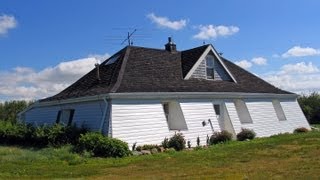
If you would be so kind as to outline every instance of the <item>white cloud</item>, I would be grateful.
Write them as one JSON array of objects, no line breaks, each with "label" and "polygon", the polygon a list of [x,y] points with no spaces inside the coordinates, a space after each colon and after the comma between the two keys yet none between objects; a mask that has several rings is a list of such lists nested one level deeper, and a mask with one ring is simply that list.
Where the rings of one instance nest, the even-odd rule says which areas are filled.
[{"label": "white cloud", "polygon": [[251,60],[254,64],[262,66],[260,65],[267,65],[267,59],[262,57],[254,57],[256,58],[252,58],[252,60]]},{"label": "white cloud", "polygon": [[298,62],[300,63],[292,64],[287,64],[281,67],[281,72],[280,70],[279,74],[306,74],[315,73],[319,72],[319,69],[311,62],[310,61],[307,65],[305,62]]},{"label": "white cloud", "polygon": [[105,54],[100,55],[102,54],[91,54],[87,57],[92,58],[94,58],[98,60],[99,62],[99,63],[104,61],[110,57],[110,54],[109,53],[105,53]]},{"label": "white cloud", "polygon": [[48,67],[38,71],[28,67],[17,67],[9,71],[0,71],[0,99],[10,100],[11,99],[24,99],[28,100],[44,98],[55,94],[61,91],[94,68],[94,64],[101,61],[99,57],[107,58],[107,54],[103,55],[94,55],[97,57],[91,57],[68,61],[62,62],[57,65],[53,67]]},{"label": "white cloud", "polygon": [[9,29],[12,29],[16,27],[17,26],[17,22],[14,16],[7,15],[3,14],[4,15],[0,15],[0,35],[5,35],[7,34]]},{"label": "white cloud", "polygon": [[157,16],[153,13],[151,13],[146,16],[152,21],[152,22],[157,24],[160,28],[161,27],[167,28],[175,30],[179,30],[185,27],[187,23],[187,20],[183,19],[182,19],[178,21],[170,21],[167,17],[163,17]]},{"label": "white cloud", "polygon": [[291,92],[300,93],[307,93],[311,91],[320,91],[320,82],[320,72],[318,68],[310,62],[309,63],[301,62],[300,63],[292,64],[287,64],[283,66],[278,70],[280,71],[272,72],[261,76],[265,79],[265,80],[278,87],[284,90],[293,91]]},{"label": "white cloud", "polygon": [[241,67],[245,69],[249,69],[252,65],[253,64],[249,61],[245,60],[240,60],[242,61],[237,61],[234,63]]},{"label": "white cloud", "polygon": [[211,25],[202,25],[198,26],[199,31],[200,30],[198,34],[194,35],[193,38],[203,40],[213,39],[220,36],[227,36],[232,35],[238,32],[239,30],[239,28],[235,26],[225,26],[221,25],[217,26]]},{"label": "white cloud", "polygon": [[296,57],[311,56],[320,55],[320,51],[319,49],[315,49],[310,47],[305,47],[295,46],[293,47],[286,52],[282,54],[282,57],[285,58],[292,57]]}]

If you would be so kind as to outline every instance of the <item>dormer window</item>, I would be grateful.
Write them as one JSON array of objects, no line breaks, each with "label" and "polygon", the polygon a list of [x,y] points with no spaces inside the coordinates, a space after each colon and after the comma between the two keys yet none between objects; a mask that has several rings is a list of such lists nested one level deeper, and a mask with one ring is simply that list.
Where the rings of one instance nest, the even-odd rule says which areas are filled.
[{"label": "dormer window", "polygon": [[206,59],[206,75],[207,79],[214,79],[214,58],[211,56],[207,56]]}]

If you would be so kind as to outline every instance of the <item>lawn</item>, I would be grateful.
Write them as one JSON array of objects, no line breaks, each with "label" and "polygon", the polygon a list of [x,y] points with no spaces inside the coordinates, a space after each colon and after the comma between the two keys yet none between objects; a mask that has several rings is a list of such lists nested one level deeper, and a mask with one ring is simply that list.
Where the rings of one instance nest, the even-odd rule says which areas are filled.
[{"label": "lawn", "polygon": [[320,132],[313,131],[308,133],[298,134],[290,134],[280,135],[269,138],[261,138],[250,141],[242,142],[238,142],[234,141],[226,144],[215,145],[205,149],[190,151],[163,153],[154,155],[140,156],[133,156],[125,158],[111,158],[107,159],[99,158],[90,158],[85,156],[81,156],[69,152],[70,148],[69,146],[57,149],[53,148],[37,149],[24,148],[4,146],[0,146],[0,179],[13,178],[59,178],[124,179],[158,178],[163,179],[184,178],[208,178],[241,179],[247,178],[254,179],[316,179],[320,177]]}]

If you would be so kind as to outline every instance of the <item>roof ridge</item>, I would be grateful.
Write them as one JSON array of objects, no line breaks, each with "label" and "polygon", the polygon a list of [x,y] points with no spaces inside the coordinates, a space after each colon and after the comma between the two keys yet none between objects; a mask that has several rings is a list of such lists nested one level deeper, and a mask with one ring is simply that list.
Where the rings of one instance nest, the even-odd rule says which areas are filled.
[{"label": "roof ridge", "polygon": [[204,48],[205,47],[212,46],[212,44],[204,44],[206,45],[199,46],[194,48],[188,49],[181,51],[182,52],[191,51],[197,49]]},{"label": "roof ridge", "polygon": [[122,81],[126,66],[127,62],[130,52],[130,49],[133,47],[127,46],[125,51],[121,66],[121,68],[120,68],[116,83],[114,85],[111,89],[110,92],[116,92],[120,85]]}]

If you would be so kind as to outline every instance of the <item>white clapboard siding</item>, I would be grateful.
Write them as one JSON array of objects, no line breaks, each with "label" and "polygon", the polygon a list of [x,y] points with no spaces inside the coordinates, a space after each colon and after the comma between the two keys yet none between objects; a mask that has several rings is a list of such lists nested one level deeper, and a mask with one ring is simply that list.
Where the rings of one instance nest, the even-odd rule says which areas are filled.
[{"label": "white clapboard siding", "polygon": [[227,110],[232,123],[236,133],[240,132],[241,128],[245,128],[252,129],[257,133],[257,137],[263,137],[286,132],[292,133],[295,128],[302,127],[310,128],[310,127],[301,110],[296,100],[292,100],[280,101],[280,103],[284,111],[286,118],[287,119],[283,121],[279,121],[271,99],[269,100],[254,100],[256,101],[250,100],[245,102],[253,122],[251,123],[241,123],[239,119],[233,102],[226,103]]},{"label": "white clapboard siding", "polygon": [[252,119],[252,123],[246,123],[242,124],[243,129],[244,128],[253,129],[256,133],[258,137],[271,136],[269,135],[277,134],[281,132],[281,127],[271,100],[267,101],[264,101],[246,102],[247,107]]},{"label": "white clapboard siding", "polygon": [[45,125],[43,124],[51,125],[56,122],[58,112],[60,109],[60,107],[58,106],[51,106],[49,107],[36,107],[29,110],[25,112],[25,122],[29,124],[40,125]]},{"label": "white clapboard siding", "polygon": [[293,101],[280,101],[280,103],[282,107],[287,120],[288,121],[281,121],[280,123],[286,125],[281,125],[286,128],[284,130],[287,132],[291,132],[295,129],[300,127],[304,127],[310,129],[311,129],[309,124],[304,115],[297,101],[295,100],[291,100]]},{"label": "white clapboard siding", "polygon": [[36,107],[26,112],[25,113],[25,123],[31,123],[37,125],[41,125],[46,124],[50,125],[56,122],[58,111],[62,109],[75,109],[74,115],[72,123],[75,123],[79,127],[84,127],[92,131],[98,131],[100,127],[101,121],[106,105],[104,101],[93,101],[91,102],[87,102],[67,104],[60,105],[56,106],[42,107]]},{"label": "white clapboard siding", "polygon": [[233,127],[234,131],[235,134],[239,133],[241,130],[241,123],[238,116],[235,106],[234,102],[228,101],[226,103],[225,101],[225,106],[230,119],[231,123]]},{"label": "white clapboard siding", "polygon": [[162,105],[160,102],[138,102],[135,104],[133,100],[127,103],[123,102],[113,102],[112,107],[112,137],[117,138],[124,141],[128,143],[130,148],[135,142],[137,145],[150,144],[160,144],[165,137],[169,137],[170,133],[168,127]]},{"label": "white clapboard siding", "polygon": [[[207,119],[211,119],[214,131],[220,131],[220,128],[219,123],[216,117],[212,102],[187,102],[185,103],[180,103],[187,125],[188,129],[187,131],[182,131],[187,141],[190,141],[192,146],[196,146],[197,144],[197,136],[198,138],[199,136],[201,145],[205,145],[206,144],[207,134],[210,138],[213,132],[210,124]],[[204,121],[208,124],[205,126],[203,126],[202,123]]]}]

